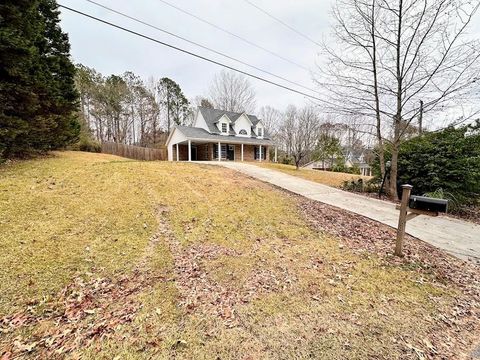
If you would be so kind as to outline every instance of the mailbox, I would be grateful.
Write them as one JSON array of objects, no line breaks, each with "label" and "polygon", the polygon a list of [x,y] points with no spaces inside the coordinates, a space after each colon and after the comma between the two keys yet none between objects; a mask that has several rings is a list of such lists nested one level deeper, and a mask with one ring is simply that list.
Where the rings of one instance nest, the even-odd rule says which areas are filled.
[{"label": "mailbox", "polygon": [[446,213],[448,209],[448,200],[433,198],[426,197],[422,196],[415,196],[411,195],[409,201],[409,208],[414,209],[427,211],[436,212]]}]

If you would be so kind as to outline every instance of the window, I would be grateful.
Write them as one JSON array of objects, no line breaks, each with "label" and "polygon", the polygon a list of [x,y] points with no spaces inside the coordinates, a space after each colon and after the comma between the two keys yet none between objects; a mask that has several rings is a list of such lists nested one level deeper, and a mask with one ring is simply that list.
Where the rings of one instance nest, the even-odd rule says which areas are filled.
[{"label": "window", "polygon": [[[222,144],[221,147],[221,157],[222,159],[226,159],[227,157],[227,148],[226,144]],[[214,155],[213,153],[214,160],[218,159],[218,144],[214,144],[213,148],[214,150]]]},{"label": "window", "polygon": [[239,134],[242,135],[248,135],[246,130],[245,129],[241,129],[243,130],[240,130]]},{"label": "window", "polygon": [[[255,160],[259,160],[260,158],[260,147],[258,146],[257,145],[254,149],[254,158]],[[264,146],[262,146],[262,160],[266,160],[266,154],[267,148]]]},{"label": "window", "polygon": [[258,136],[261,137],[263,136],[263,128],[258,128],[257,131]]},{"label": "window", "polygon": [[221,125],[221,129],[222,133],[227,133],[227,125],[226,123],[222,123]]}]

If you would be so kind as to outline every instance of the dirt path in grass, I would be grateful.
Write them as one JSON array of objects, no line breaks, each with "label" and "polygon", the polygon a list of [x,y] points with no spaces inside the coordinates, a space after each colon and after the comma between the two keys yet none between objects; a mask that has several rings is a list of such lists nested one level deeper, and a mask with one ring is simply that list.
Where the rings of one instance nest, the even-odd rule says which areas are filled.
[{"label": "dirt path in grass", "polygon": [[[251,250],[242,252],[215,244],[210,243],[187,245],[182,246],[169,227],[167,221],[163,220],[160,226],[163,230],[162,236],[167,242],[174,261],[174,280],[179,293],[179,304],[184,310],[186,314],[193,314],[198,318],[219,321],[227,328],[243,326],[243,321],[235,309],[239,305],[244,305],[269,293],[285,289],[295,278],[288,270],[286,266],[277,269],[259,268],[250,274],[242,285],[217,281],[208,270],[205,265],[221,258],[239,258],[247,256],[255,256],[263,244],[258,240]],[[196,219],[192,219],[192,223],[196,223]]]}]

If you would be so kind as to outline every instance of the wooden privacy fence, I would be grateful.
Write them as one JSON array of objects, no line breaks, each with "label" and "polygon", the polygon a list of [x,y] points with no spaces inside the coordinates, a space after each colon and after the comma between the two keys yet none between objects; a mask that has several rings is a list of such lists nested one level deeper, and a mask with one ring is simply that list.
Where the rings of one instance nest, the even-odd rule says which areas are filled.
[{"label": "wooden privacy fence", "polygon": [[101,147],[103,153],[111,154],[131,159],[151,161],[156,160],[164,161],[167,160],[167,151],[166,147],[156,149],[129,145],[122,144],[118,143],[104,142]]}]

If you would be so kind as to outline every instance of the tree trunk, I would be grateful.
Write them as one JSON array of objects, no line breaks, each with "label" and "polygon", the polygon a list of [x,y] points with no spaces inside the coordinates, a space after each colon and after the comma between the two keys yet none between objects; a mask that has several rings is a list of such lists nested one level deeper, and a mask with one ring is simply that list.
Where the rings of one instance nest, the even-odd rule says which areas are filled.
[{"label": "tree trunk", "polygon": [[377,57],[376,39],[375,28],[375,10],[376,12],[375,4],[376,0],[372,0],[372,15],[371,19],[372,23],[371,31],[372,45],[372,63],[373,67],[374,89],[375,106],[376,124],[376,133],[378,148],[378,152],[380,164],[381,177],[384,178],[386,170],[384,153],[383,142],[381,131],[381,119],[380,106],[378,86],[378,80]]},{"label": "tree trunk", "polygon": [[394,118],[394,136],[392,150],[392,155],[390,175],[390,193],[389,195],[392,200],[398,200],[397,191],[398,156],[399,147],[401,139],[402,113],[403,78],[401,64],[401,47],[402,41],[401,37],[402,33],[403,11],[403,0],[399,0],[397,37],[396,42],[396,74],[397,86],[396,101],[397,105],[396,114]]},{"label": "tree trunk", "polygon": [[397,182],[398,168],[398,164],[399,144],[395,143],[392,147],[392,155],[390,173],[389,194],[391,199],[396,200],[398,199],[397,192]]}]

